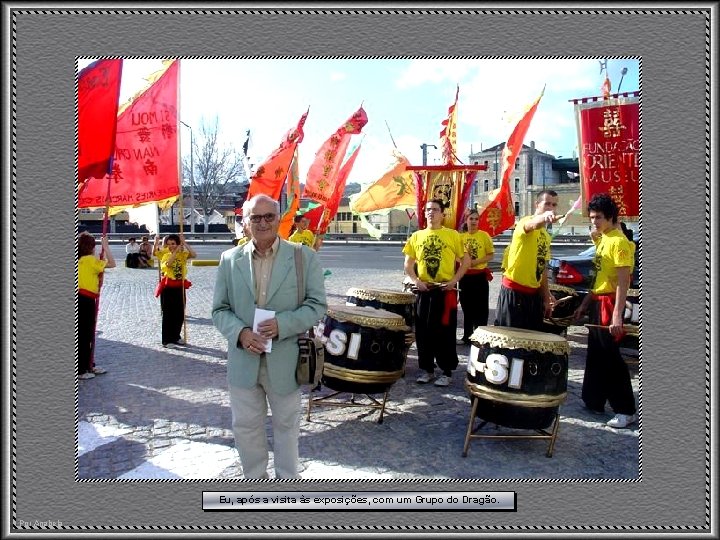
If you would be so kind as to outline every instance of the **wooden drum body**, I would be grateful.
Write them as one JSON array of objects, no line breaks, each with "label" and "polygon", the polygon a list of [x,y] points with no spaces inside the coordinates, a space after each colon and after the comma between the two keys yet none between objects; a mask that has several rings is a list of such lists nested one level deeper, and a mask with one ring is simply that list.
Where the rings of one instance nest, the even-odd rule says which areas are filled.
[{"label": "wooden drum body", "polygon": [[494,326],[480,326],[471,337],[472,346],[467,368],[466,389],[478,399],[477,416],[486,421],[511,428],[528,429],[546,429],[556,417],[559,405],[566,400],[567,391],[569,345],[566,339],[556,334],[514,328]]},{"label": "wooden drum body", "polygon": [[405,335],[408,329],[402,316],[385,310],[362,306],[331,306],[317,329],[317,334],[322,336],[326,350],[322,381],[324,385],[337,391],[368,394],[385,392],[394,382],[403,376],[407,349],[405,342]]}]

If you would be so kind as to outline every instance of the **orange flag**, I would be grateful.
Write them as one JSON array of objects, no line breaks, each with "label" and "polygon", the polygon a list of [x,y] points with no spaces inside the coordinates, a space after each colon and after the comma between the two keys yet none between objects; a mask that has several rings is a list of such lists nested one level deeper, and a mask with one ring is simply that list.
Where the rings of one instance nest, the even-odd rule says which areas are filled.
[{"label": "orange flag", "polygon": [[367,115],[361,106],[351,117],[338,128],[334,134],[329,137],[317,152],[314,161],[308,170],[303,197],[315,200],[323,204],[327,204],[331,198],[334,192],[339,170],[346,153],[352,134],[359,134],[368,121]]},{"label": "orange flag", "polygon": [[303,127],[310,109],[301,117],[296,127],[288,131],[280,145],[257,169],[250,182],[247,199],[259,194],[265,194],[276,200],[279,200],[283,185],[288,175],[288,170],[291,164],[297,145],[302,141],[304,136]]},{"label": "orange flag", "polygon": [[501,233],[508,228],[514,225],[515,219],[514,206],[510,189],[510,183],[509,178],[516,159],[522,149],[524,139],[544,92],[544,87],[540,95],[527,110],[515,127],[507,141],[502,153],[502,182],[500,187],[489,194],[488,202],[480,214],[479,228],[493,237]]},{"label": "orange flag", "polygon": [[352,152],[349,158],[343,164],[338,174],[337,180],[334,192],[330,200],[327,204],[318,227],[317,234],[325,234],[330,222],[336,214],[338,209],[340,200],[345,190],[347,179],[353,167],[361,146],[360,143]]},{"label": "orange flag", "polygon": [[179,60],[173,60],[166,64],[159,77],[151,85],[119,113],[117,124],[114,158],[111,173],[104,179],[90,179],[81,186],[78,198],[78,208],[115,207],[125,207],[177,197],[180,193],[178,163],[178,90]]},{"label": "orange flag", "polygon": [[294,222],[294,218],[299,207],[300,197],[300,187],[298,165],[298,152],[296,147],[286,185],[287,207],[286,211],[282,214],[279,229],[279,235],[284,239],[288,238]]},{"label": "orange flag", "polygon": [[451,165],[455,164],[457,137],[456,129],[457,125],[457,104],[459,93],[459,84],[456,90],[456,94],[454,102],[448,109],[448,118],[442,121],[443,128],[440,134],[440,147],[444,164]]}]

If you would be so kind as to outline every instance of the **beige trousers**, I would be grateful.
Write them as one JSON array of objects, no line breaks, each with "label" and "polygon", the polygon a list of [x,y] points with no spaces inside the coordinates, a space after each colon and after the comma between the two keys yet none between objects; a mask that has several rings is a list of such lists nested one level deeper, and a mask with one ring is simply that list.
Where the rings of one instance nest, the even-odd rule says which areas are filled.
[{"label": "beige trousers", "polygon": [[232,428],[245,478],[269,478],[267,470],[269,458],[268,443],[265,426],[269,402],[271,413],[275,476],[280,479],[285,478],[301,478],[298,472],[299,462],[298,442],[301,411],[301,394],[300,389],[287,395],[280,395],[273,393],[268,382],[266,360],[264,355],[261,359],[258,382],[253,388],[245,389],[229,385],[230,400],[232,415]]}]

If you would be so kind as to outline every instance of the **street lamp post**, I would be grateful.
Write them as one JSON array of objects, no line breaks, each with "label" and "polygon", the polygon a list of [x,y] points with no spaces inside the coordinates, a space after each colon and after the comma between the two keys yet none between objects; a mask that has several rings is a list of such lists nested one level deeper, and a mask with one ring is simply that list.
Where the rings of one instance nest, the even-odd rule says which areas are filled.
[{"label": "street lamp post", "polygon": [[190,182],[191,180],[190,189],[190,230],[191,234],[195,234],[195,221],[194,198],[194,165],[193,156],[194,152],[193,139],[193,131],[191,127],[187,124],[181,120],[179,122],[190,130],[190,163],[191,175]]},{"label": "street lamp post", "polygon": [[437,149],[437,146],[430,144],[424,143],[419,146],[422,150],[422,165],[425,166],[427,165],[427,151],[428,147],[432,147],[436,149]]},{"label": "street lamp post", "polygon": [[498,177],[499,173],[498,152],[498,146],[496,146],[495,151],[495,158],[494,165],[495,175],[494,188],[496,189],[498,186],[499,179]]}]

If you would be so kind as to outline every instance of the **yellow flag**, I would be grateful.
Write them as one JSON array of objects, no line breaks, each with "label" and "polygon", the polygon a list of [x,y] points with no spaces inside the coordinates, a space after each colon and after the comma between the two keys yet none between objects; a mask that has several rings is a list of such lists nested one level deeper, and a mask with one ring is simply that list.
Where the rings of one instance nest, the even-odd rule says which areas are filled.
[{"label": "yellow flag", "polygon": [[395,208],[400,209],[416,207],[416,199],[415,176],[412,171],[405,171],[410,162],[400,152],[394,151],[394,161],[389,168],[379,179],[355,196],[351,197],[350,206],[351,211],[357,214],[371,213],[381,210]]}]

